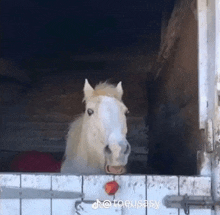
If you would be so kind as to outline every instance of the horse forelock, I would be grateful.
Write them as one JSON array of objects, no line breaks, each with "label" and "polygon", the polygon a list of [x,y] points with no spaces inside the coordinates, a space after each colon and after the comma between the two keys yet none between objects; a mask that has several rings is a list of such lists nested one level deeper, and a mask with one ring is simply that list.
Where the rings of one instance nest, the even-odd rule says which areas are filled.
[{"label": "horse forelock", "polygon": [[[97,97],[100,96],[104,96],[113,97],[120,101],[121,101],[121,96],[119,92],[117,90],[116,86],[115,86],[111,84],[110,84],[106,81],[107,82],[102,82],[97,85],[96,86],[92,94],[91,98]],[[84,97],[83,101],[86,101],[87,98]]]}]

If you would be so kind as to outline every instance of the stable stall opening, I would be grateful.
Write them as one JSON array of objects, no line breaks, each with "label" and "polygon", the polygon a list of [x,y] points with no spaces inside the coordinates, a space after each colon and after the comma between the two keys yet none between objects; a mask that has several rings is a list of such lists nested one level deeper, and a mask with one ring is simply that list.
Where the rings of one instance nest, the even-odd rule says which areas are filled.
[{"label": "stable stall opening", "polygon": [[172,0],[142,1],[119,1],[111,2],[95,0],[91,1],[83,1],[76,4],[71,1],[56,2],[52,4],[48,1],[24,1],[19,3],[12,1],[2,1],[1,28],[2,33],[1,47],[0,72],[1,140],[0,150],[1,156],[1,171],[16,171],[20,170],[37,171],[38,167],[33,164],[34,160],[46,168],[39,171],[54,172],[59,171],[59,167],[65,148],[66,136],[69,124],[76,116],[84,111],[83,96],[83,85],[86,77],[93,87],[101,81],[108,81],[116,85],[121,80],[124,91],[123,101],[130,111],[128,118],[128,140],[131,144],[132,150],[128,165],[128,173],[137,174],[174,174],[189,175],[196,174],[196,153],[201,142],[198,126],[197,63],[197,26],[195,1],[176,1]]}]

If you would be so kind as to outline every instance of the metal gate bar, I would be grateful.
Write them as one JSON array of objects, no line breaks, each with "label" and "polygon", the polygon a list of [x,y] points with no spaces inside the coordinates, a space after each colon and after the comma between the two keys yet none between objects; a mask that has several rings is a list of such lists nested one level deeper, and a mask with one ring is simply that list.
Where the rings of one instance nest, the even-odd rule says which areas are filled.
[{"label": "metal gate bar", "polygon": [[45,190],[30,188],[23,188],[5,187],[1,187],[1,191],[0,196],[1,199],[46,199],[50,198],[57,199],[70,199],[83,198],[84,196],[85,195],[79,192],[71,192],[61,191]]}]

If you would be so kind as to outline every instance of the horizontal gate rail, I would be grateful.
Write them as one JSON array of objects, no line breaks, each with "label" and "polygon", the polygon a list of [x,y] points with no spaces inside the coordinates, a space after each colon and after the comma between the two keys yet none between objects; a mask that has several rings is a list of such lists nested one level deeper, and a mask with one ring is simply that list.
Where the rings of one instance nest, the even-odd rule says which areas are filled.
[{"label": "horizontal gate rail", "polygon": [[45,190],[30,188],[23,188],[5,187],[1,187],[1,191],[0,196],[1,199],[51,199],[49,198],[57,199],[55,198],[62,199],[68,199],[83,198],[84,196],[85,195],[79,192],[71,192],[61,191]]}]

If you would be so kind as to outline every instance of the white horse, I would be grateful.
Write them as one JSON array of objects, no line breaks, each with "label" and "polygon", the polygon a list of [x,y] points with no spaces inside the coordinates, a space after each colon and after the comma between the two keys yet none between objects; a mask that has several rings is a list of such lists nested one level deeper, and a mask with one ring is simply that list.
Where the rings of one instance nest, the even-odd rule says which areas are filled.
[{"label": "white horse", "polygon": [[127,107],[123,104],[122,100],[123,91],[121,83],[120,81],[116,87],[105,82],[98,85],[93,90],[86,78],[84,88],[84,100],[86,103],[86,111],[78,119],[71,124],[68,134],[64,161],[61,168],[61,173],[84,174],[124,174],[126,171],[126,165],[131,151],[131,147],[126,138],[127,131],[126,114],[128,111]]}]

